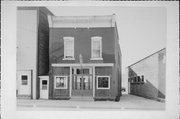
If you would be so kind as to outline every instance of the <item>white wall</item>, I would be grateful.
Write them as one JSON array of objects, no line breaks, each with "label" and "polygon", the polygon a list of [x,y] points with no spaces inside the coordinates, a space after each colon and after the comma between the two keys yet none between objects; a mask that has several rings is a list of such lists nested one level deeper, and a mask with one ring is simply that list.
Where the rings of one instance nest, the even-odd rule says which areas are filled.
[{"label": "white wall", "polygon": [[17,70],[32,70],[33,76],[32,75],[33,83],[33,100],[36,96],[36,75],[38,74],[36,74],[37,50],[37,11],[35,10],[18,10],[17,13]]},{"label": "white wall", "polygon": [[[125,89],[125,92],[122,92],[122,94],[128,94],[128,87],[129,89],[128,84],[128,71],[124,72],[122,74],[122,87],[126,88]],[[125,70],[127,70],[126,68]]]}]

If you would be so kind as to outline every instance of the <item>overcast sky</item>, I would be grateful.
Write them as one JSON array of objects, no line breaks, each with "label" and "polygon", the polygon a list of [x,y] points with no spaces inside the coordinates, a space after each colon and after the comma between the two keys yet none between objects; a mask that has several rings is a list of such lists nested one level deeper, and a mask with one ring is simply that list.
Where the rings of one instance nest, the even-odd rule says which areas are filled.
[{"label": "overcast sky", "polygon": [[132,64],[153,53],[165,47],[166,45],[166,10],[165,8],[161,8],[135,7],[48,7],[48,8],[54,15],[59,16],[72,16],[70,15],[76,16],[83,15],[81,16],[94,15],[112,15],[114,12],[116,15],[116,19],[119,35],[119,42],[122,54],[122,69],[123,73],[126,67]]}]

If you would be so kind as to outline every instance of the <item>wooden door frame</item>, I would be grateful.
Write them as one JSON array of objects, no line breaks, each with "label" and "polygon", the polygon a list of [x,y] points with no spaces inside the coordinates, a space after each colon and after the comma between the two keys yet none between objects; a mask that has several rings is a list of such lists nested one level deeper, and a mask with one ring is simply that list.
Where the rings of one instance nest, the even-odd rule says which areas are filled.
[{"label": "wooden door frame", "polygon": [[47,86],[48,98],[46,99],[49,99],[49,77],[47,77],[39,76],[40,80],[40,95],[39,96],[41,100],[41,93],[42,81],[45,80],[47,81]]},{"label": "wooden door frame", "polygon": [[[30,89],[28,89],[30,94],[27,95],[31,97],[32,96],[32,79],[34,78],[32,77],[32,70],[17,70],[17,75],[16,76],[17,76],[17,80],[16,81],[18,82],[16,84],[17,84],[17,91],[19,92],[17,93],[17,97],[18,95],[23,95],[19,93],[20,92],[20,85],[22,85],[20,84],[21,83],[21,79],[19,79],[22,75],[27,75],[28,74],[28,79],[29,79],[28,81],[30,81],[28,83],[29,84],[29,87]],[[28,73],[27,73],[28,72]],[[30,82],[30,83],[29,83]]]},{"label": "wooden door frame", "polygon": [[81,68],[81,66],[70,66],[70,71],[71,69],[70,74],[70,98],[72,95],[73,88],[72,90],[73,85],[72,81],[75,82],[71,79],[73,79],[73,76],[77,75],[75,76],[84,76],[82,75],[86,76],[93,75],[91,76],[92,78],[92,85],[91,83],[92,87],[92,98],[94,94],[93,95],[94,90],[93,92],[94,88],[94,84],[93,71],[93,67],[91,66],[86,66],[82,68],[85,69],[89,69],[89,74],[85,75],[87,74],[77,74],[79,75],[75,74],[72,74],[72,69],[76,69],[74,71],[79,68]]}]

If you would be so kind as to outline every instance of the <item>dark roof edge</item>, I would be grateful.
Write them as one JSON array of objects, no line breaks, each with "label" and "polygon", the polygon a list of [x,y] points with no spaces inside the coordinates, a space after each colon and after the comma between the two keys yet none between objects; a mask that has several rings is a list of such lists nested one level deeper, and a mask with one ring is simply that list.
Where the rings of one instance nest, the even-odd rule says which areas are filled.
[{"label": "dark roof edge", "polygon": [[167,48],[163,48],[150,55],[145,57],[145,58],[142,59],[128,66],[127,67],[127,68],[136,64],[139,62],[144,60],[153,55],[154,55],[159,52]]},{"label": "dark roof edge", "polygon": [[44,7],[36,7],[32,6],[34,7],[30,6],[19,6],[18,5],[17,10],[34,10],[43,9],[47,11],[50,15],[54,16],[54,15],[48,8]]}]

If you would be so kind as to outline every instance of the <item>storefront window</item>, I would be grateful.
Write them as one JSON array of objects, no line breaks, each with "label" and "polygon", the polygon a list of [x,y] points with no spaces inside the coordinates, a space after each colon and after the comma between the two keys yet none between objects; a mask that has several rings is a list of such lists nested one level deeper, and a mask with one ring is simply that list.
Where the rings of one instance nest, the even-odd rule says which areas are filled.
[{"label": "storefront window", "polygon": [[110,77],[108,76],[97,76],[97,89],[110,89]]},{"label": "storefront window", "polygon": [[54,85],[55,89],[67,89],[67,76],[55,76],[54,80],[55,78]]}]

